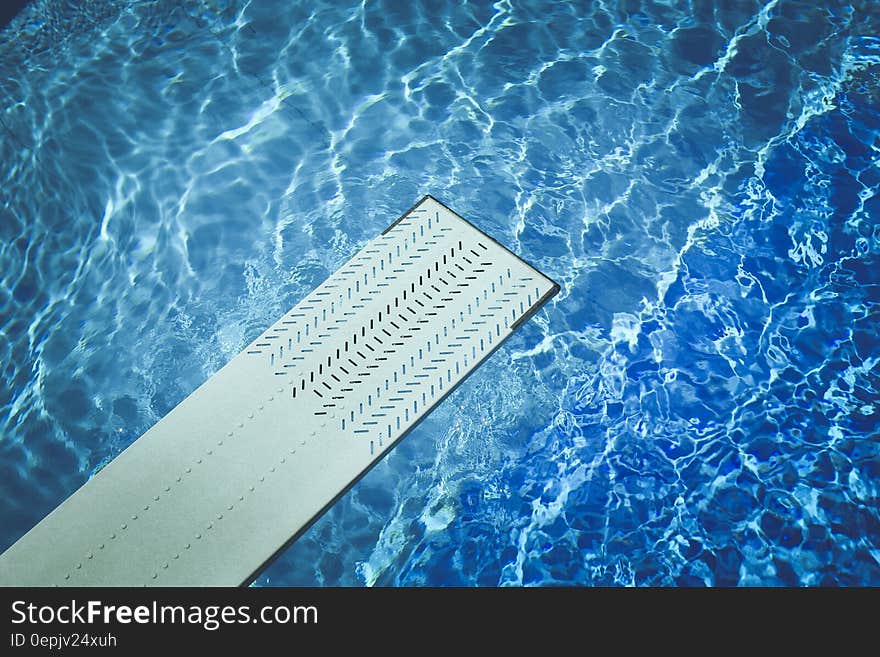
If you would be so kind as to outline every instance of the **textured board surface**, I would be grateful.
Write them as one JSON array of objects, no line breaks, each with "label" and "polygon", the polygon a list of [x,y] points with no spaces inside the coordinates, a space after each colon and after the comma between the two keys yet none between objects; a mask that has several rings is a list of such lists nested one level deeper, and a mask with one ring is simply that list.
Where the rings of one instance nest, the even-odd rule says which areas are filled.
[{"label": "textured board surface", "polygon": [[248,582],[275,553],[301,532],[357,480],[556,291],[559,286],[430,196],[425,197],[72,495],[0,557],[0,585],[239,585]]}]

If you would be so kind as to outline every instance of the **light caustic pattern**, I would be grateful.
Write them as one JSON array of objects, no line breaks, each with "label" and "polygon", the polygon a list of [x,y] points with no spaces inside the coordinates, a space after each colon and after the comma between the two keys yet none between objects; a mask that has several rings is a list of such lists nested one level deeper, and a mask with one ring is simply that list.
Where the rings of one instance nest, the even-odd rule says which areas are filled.
[{"label": "light caustic pattern", "polygon": [[34,2],[0,36],[0,181],[0,353],[5,373],[0,393],[0,547],[10,544],[426,192],[435,195],[563,285],[560,294],[257,580],[257,584],[644,585],[880,585],[880,394],[878,326],[880,223],[880,13],[873,2],[590,3],[206,2]]}]

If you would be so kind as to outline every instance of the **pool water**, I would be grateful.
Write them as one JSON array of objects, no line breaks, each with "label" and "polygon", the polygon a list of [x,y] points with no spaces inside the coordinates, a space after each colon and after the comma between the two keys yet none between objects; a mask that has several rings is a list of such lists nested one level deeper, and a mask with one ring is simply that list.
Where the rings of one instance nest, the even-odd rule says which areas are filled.
[{"label": "pool water", "polygon": [[34,0],[0,34],[0,550],[4,550],[426,192],[434,195],[562,284],[562,292],[256,580],[257,585],[880,585],[880,7],[873,2],[721,1],[474,2],[96,1],[79,3]]}]

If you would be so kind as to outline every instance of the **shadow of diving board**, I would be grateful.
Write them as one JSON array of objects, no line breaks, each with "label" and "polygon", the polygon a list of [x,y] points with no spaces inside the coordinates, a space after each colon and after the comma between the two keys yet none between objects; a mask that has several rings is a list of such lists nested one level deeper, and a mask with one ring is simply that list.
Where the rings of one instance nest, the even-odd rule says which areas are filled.
[{"label": "shadow of diving board", "polygon": [[157,585],[239,585],[248,583],[275,554],[306,529],[558,290],[559,286],[432,197],[426,196],[47,516],[0,557],[0,585]]}]

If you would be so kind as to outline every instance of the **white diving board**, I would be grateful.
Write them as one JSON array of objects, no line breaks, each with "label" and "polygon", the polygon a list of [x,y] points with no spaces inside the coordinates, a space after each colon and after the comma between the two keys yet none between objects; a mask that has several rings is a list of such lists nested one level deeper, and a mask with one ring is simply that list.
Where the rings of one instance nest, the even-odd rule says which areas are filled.
[{"label": "white diving board", "polygon": [[335,502],[547,300],[559,290],[559,286],[432,197],[426,196],[87,482],[0,556],[0,585],[123,586],[240,585],[250,583],[261,568]]}]

